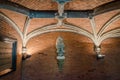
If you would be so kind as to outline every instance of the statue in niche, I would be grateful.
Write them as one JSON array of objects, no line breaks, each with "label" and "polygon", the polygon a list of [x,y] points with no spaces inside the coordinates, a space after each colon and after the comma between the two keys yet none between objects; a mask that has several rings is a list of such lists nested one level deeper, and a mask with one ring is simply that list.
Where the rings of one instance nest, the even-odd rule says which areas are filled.
[{"label": "statue in niche", "polygon": [[64,49],[65,45],[64,46],[63,38],[59,36],[56,41],[56,47],[58,55],[59,56],[64,56],[64,51],[65,53]]},{"label": "statue in niche", "polygon": [[58,56],[57,54],[58,65],[59,71],[62,71],[63,69],[64,60],[65,58],[64,53],[65,53],[64,49],[65,45],[64,46],[63,38],[59,36],[56,41],[56,46],[57,52]]}]

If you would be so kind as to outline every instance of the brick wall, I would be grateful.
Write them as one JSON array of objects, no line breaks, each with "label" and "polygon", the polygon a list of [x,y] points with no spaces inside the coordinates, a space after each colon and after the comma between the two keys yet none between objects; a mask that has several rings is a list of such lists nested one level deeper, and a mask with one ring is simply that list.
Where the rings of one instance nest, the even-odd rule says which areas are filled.
[{"label": "brick wall", "polygon": [[[27,50],[32,52],[30,53],[34,53],[31,58],[30,58],[23,62],[23,67],[22,72],[23,80],[119,80],[120,78],[119,76],[120,72],[120,65],[119,60],[120,62],[120,49],[119,51],[120,45],[120,39],[110,39],[105,41],[102,45],[102,53],[106,55],[105,58],[105,59],[97,61],[96,58],[95,54],[93,50],[93,46],[94,46],[91,41],[87,38],[81,35],[79,35],[72,33],[65,33],[53,32],[55,33],[50,33],[41,35],[34,38],[29,41],[27,46],[29,50]],[[64,38],[64,42],[66,46],[65,49],[65,54],[66,58],[65,61],[64,68],[63,72],[59,72],[56,58],[57,54],[56,55],[55,42],[56,39],[59,35],[63,37]]]},{"label": "brick wall", "polygon": [[4,76],[0,77],[0,80],[21,80],[21,41],[20,37],[16,31],[8,24],[4,21],[1,21],[0,19],[0,34],[11,37],[17,39],[17,65],[16,69],[17,67],[16,71],[10,73]]}]

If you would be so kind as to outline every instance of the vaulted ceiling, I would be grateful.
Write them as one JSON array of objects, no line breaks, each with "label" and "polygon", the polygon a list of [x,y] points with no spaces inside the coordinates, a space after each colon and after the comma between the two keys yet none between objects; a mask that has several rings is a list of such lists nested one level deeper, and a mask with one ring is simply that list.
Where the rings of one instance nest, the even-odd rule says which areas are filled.
[{"label": "vaulted ceiling", "polygon": [[[57,10],[57,3],[52,0],[8,0],[16,3],[17,3],[30,9],[37,10]],[[89,0],[72,0],[72,1],[66,4],[65,6],[65,10],[87,10],[94,9],[94,8],[106,3],[113,1],[114,0],[91,0],[93,1]]]},{"label": "vaulted ceiling", "polygon": [[[120,7],[119,5],[120,1],[108,0],[72,0],[66,4],[65,5],[65,9],[64,9],[67,14],[67,17],[61,22],[63,23],[62,25],[58,25],[59,19],[56,18],[55,13],[57,13],[58,8],[58,4],[55,1],[51,0],[4,0],[6,1],[2,0],[0,2],[0,22],[1,34],[3,33],[2,30],[7,33],[11,33],[14,35],[19,35],[21,38],[23,45],[26,46],[28,40],[33,37],[38,35],[44,33],[51,31],[61,31],[74,32],[86,36],[92,40],[94,44],[99,46],[101,44],[102,40],[112,37],[120,37]],[[14,29],[12,30],[9,29],[8,25],[9,26],[15,28],[15,29],[18,34],[16,34],[14,33]],[[2,28],[1,26],[8,28],[8,29]],[[50,16],[45,17],[46,16],[47,13]],[[44,17],[40,17],[43,16],[45,16]],[[43,14],[41,13],[44,12]],[[66,0],[62,0],[64,1]]]}]

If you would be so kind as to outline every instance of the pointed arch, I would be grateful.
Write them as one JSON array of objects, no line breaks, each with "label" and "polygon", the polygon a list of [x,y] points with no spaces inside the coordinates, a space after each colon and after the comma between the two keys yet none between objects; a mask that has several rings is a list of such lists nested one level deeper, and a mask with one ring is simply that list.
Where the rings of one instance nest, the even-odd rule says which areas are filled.
[{"label": "pointed arch", "polygon": [[107,32],[103,34],[99,40],[100,40],[100,44],[103,40],[110,38],[120,37],[120,28],[116,29],[115,29]]},{"label": "pointed arch", "polygon": [[58,28],[56,24],[48,25],[33,31],[28,34],[26,38],[25,45],[26,45],[29,40],[34,37],[38,35],[39,35],[50,32],[71,32],[83,35],[87,37],[93,41],[94,43],[94,40],[93,35],[89,32],[79,27],[69,24],[65,24],[63,23],[64,28],[59,27]]},{"label": "pointed arch", "polygon": [[0,12],[0,17],[3,19],[15,29],[16,32],[17,30],[17,32],[20,36],[23,41],[23,35],[21,31],[17,25],[18,24],[14,24],[16,23],[9,18],[9,17],[4,14],[5,13]]},{"label": "pointed arch", "polygon": [[78,34],[81,34],[89,38],[94,41],[94,38],[92,33],[80,27],[70,24],[63,24],[63,26],[68,27],[66,28],[71,29],[77,31]]},{"label": "pointed arch", "polygon": [[114,16],[109,20],[105,23],[99,31],[98,33],[98,37],[102,37],[100,36],[104,33],[105,29],[107,29],[109,26],[111,24],[117,20],[120,19],[120,13],[119,13]]}]

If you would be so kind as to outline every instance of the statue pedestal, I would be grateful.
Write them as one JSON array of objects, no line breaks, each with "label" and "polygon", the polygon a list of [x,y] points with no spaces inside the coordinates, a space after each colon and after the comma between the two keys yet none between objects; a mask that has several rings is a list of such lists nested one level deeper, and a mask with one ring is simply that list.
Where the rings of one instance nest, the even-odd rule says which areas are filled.
[{"label": "statue pedestal", "polygon": [[57,61],[59,70],[60,71],[64,70],[63,69],[64,62],[65,58],[65,56],[57,56],[58,63]]}]

